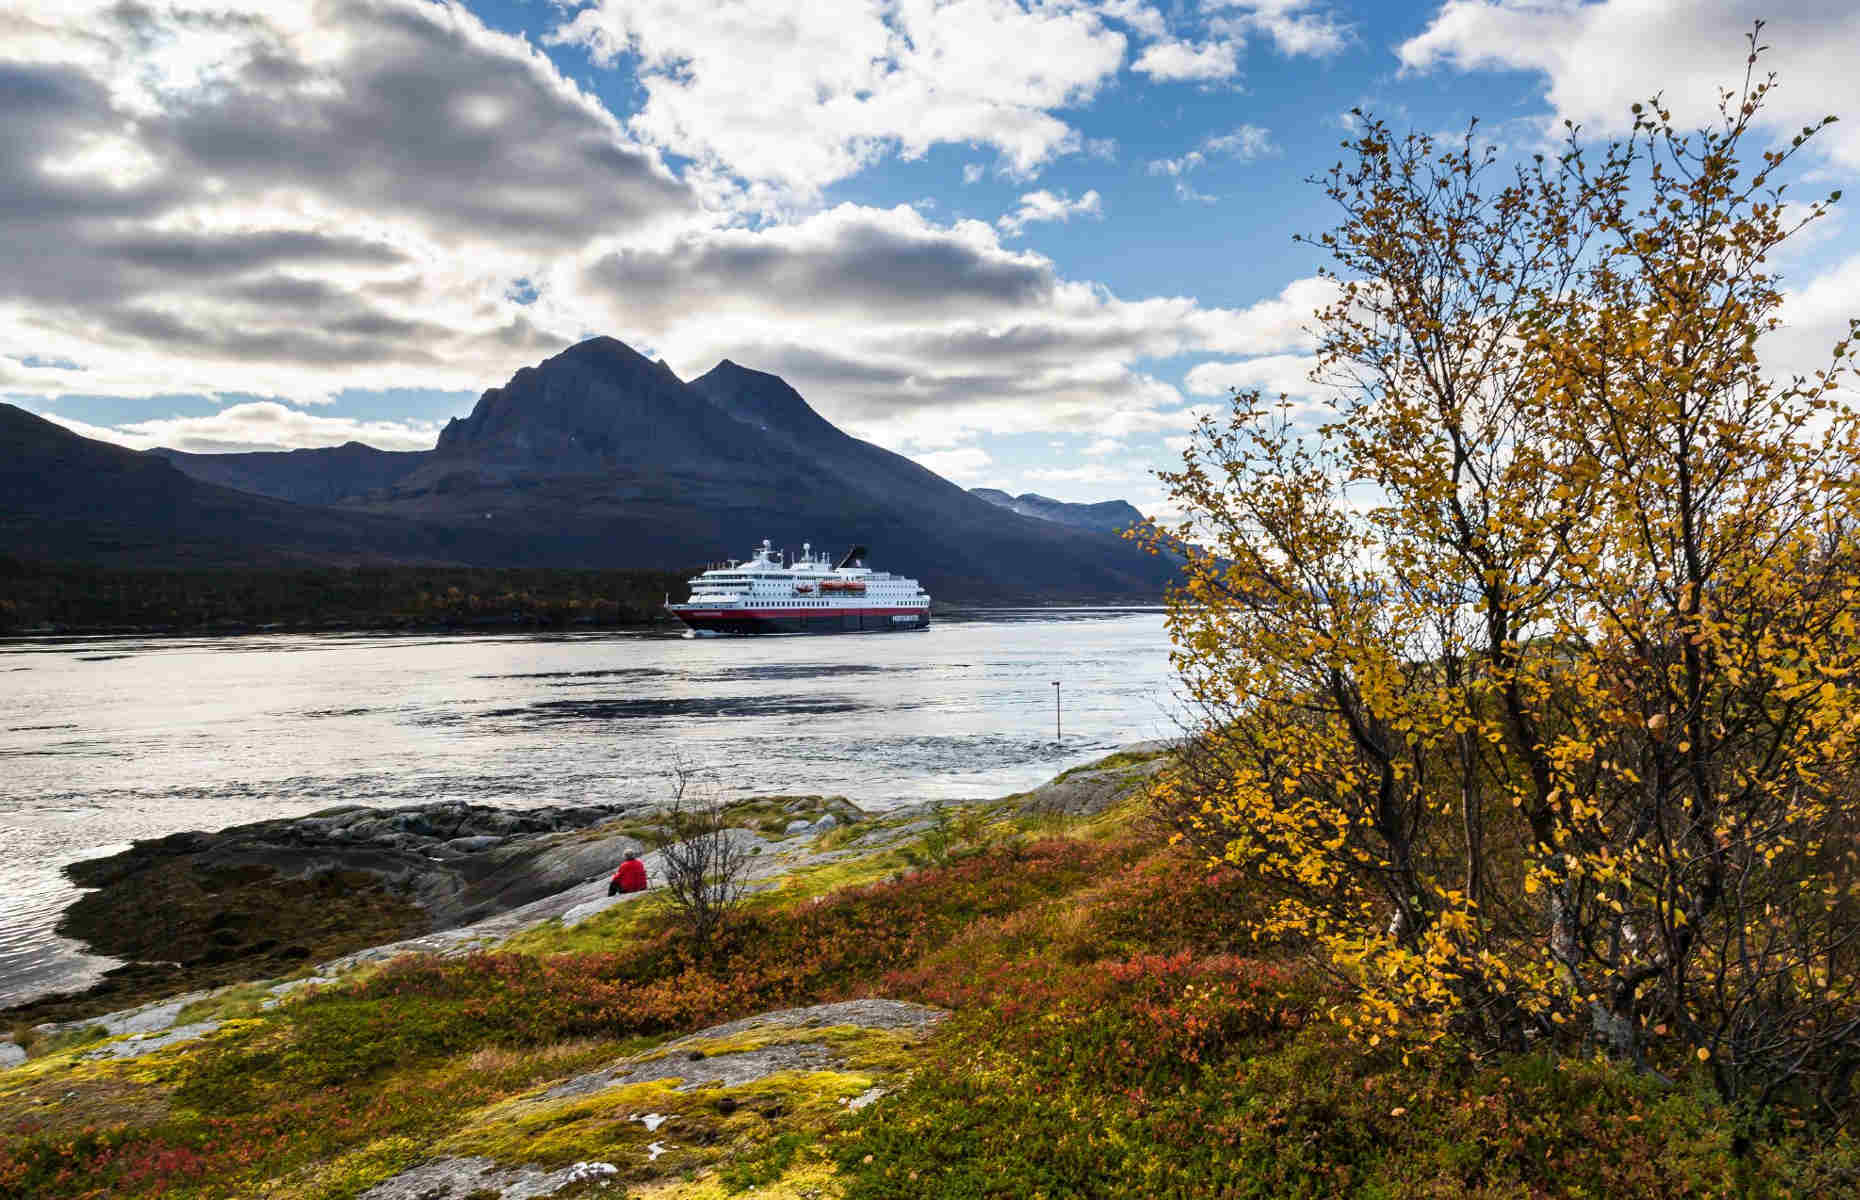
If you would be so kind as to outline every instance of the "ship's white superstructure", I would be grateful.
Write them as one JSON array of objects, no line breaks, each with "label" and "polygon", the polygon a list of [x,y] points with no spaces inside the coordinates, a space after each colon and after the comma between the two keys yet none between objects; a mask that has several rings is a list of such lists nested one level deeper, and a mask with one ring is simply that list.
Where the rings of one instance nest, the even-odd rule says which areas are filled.
[{"label": "ship's white superstructure", "polygon": [[667,607],[696,633],[816,633],[922,629],[930,624],[930,598],[915,580],[869,569],[863,564],[864,547],[856,547],[837,563],[804,544],[801,554],[792,556],[776,551],[766,538],[748,559],[710,569],[690,581],[690,600]]}]

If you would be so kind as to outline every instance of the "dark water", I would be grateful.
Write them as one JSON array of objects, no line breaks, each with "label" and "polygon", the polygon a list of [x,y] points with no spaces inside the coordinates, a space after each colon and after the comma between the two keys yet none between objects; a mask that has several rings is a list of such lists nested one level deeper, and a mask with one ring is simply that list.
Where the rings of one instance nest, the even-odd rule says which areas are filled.
[{"label": "dark water", "polygon": [[[647,633],[479,637],[296,635],[209,639],[0,640],[0,1005],[84,984],[110,964],[51,934],[59,912],[77,894],[58,871],[62,864],[183,829],[208,829],[357,802],[385,806],[448,799],[511,807],[648,800],[664,795],[663,771],[675,758],[706,769],[720,794],[830,793],[876,809],[928,798],[985,798],[1020,790],[1120,745],[1175,731],[1162,615],[1150,610],[969,613],[917,634],[697,640]],[[1064,740],[1055,743],[1052,680],[1061,680]]]}]

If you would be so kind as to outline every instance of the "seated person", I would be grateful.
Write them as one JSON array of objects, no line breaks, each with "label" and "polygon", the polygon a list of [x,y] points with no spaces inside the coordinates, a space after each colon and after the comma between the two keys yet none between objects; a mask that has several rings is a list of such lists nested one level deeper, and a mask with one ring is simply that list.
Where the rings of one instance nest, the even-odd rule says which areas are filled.
[{"label": "seated person", "polygon": [[635,892],[646,890],[648,886],[646,870],[637,852],[629,851],[620,865],[611,878],[608,895]]}]

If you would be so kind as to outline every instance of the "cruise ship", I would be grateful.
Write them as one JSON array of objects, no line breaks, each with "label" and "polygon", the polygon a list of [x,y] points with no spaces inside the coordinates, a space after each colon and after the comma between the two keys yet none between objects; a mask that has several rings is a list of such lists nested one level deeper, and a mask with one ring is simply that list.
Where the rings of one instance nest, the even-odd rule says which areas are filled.
[{"label": "cruise ship", "polygon": [[930,596],[912,579],[870,570],[862,562],[867,548],[857,545],[837,563],[805,544],[801,555],[790,558],[773,549],[766,538],[747,560],[708,570],[690,581],[691,593],[685,604],[668,603],[667,608],[689,627],[690,635],[800,634],[921,630],[930,626]]}]

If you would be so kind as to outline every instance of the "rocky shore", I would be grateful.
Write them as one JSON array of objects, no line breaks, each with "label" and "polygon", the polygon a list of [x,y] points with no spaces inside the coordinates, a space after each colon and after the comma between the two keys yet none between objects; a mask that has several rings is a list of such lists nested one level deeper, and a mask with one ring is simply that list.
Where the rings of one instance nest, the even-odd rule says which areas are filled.
[{"label": "rocky shore", "polygon": [[[66,874],[89,891],[65,912],[57,932],[126,962],[84,992],[46,997],[0,1011],[0,1027],[67,1022],[187,990],[279,976],[356,951],[472,924],[606,876],[628,851],[643,851],[658,831],[653,805],[560,806],[515,810],[452,801],[392,808],[351,805],[208,832],[190,831],[138,842],[120,854],[71,864]],[[853,816],[858,811],[844,800],[809,797],[759,801],[742,807],[742,819],[775,832]]]},{"label": "rocky shore", "polygon": [[[986,802],[933,801],[871,814],[839,797],[769,796],[730,804],[724,817],[745,855],[742,880],[766,929],[722,950],[728,961],[696,962],[660,934],[669,913],[664,887],[609,897],[605,877],[625,849],[661,841],[660,811],[587,807],[509,812],[459,804],[350,809],[147,841],[71,872],[93,887],[84,920],[148,931],[151,913],[168,906],[176,953],[196,951],[141,1004],[105,992],[78,998],[82,1012],[13,1014],[0,1030],[0,1123],[31,1143],[0,1163],[0,1182],[65,1180],[98,1129],[119,1129],[128,1153],[97,1169],[125,1194],[164,1189],[183,1172],[220,1172],[230,1189],[199,1193],[378,1200],[480,1200],[646,1193],[672,1200],[711,1200],[746,1190],[788,1200],[840,1194],[824,1146],[863,1111],[888,1102],[922,1069],[947,1006],[933,997],[883,997],[868,990],[910,945],[929,953],[983,909],[1040,898],[1094,877],[1084,861],[1122,862],[1129,848],[1085,849],[1114,831],[1167,752],[1142,745],[1066,773],[1031,791]],[[325,920],[330,944],[360,938],[369,896],[392,898],[411,932],[327,953],[304,931]],[[949,866],[956,893],[915,889],[908,879],[924,866]],[[796,920],[817,930],[789,945],[778,931]],[[182,879],[193,889],[194,909],[169,904]],[[665,880],[663,854],[643,854],[654,883]],[[389,980],[386,1005],[359,990]],[[284,927],[304,950],[278,954]],[[273,1121],[303,1136],[279,1140]]]}]

